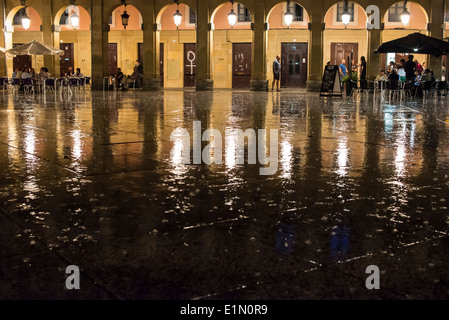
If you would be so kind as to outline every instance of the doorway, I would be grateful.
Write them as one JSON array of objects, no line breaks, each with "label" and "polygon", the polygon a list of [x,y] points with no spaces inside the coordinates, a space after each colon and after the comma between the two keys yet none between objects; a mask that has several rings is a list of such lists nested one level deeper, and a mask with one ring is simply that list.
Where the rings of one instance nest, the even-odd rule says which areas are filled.
[{"label": "doorway", "polygon": [[197,67],[196,54],[196,43],[185,43],[184,46],[184,87],[195,87],[196,85],[196,71]]},{"label": "doorway", "polygon": [[161,82],[160,85],[163,89],[164,85],[164,43],[160,43],[160,62],[159,60],[160,66],[160,78]]},{"label": "doorway", "polygon": [[232,85],[233,88],[241,88],[248,89],[250,88],[250,84],[252,68],[252,43],[233,43],[233,62]]},{"label": "doorway", "polygon": [[74,67],[74,44],[72,43],[61,43],[60,45],[60,49],[64,51],[64,54],[60,56],[60,75],[63,76],[68,72],[69,68],[72,68],[72,72],[75,72]]},{"label": "doorway", "polygon": [[308,47],[308,43],[293,43],[281,43],[281,87],[298,87],[302,88],[306,87],[307,75],[307,67]]},{"label": "doorway", "polygon": [[331,58],[330,60],[331,64],[336,65],[340,65],[342,60],[342,59],[346,59],[346,67],[348,68],[350,61],[348,61],[348,56],[350,60],[351,58],[351,53],[353,58],[353,59],[357,65],[359,60],[358,53],[358,43],[331,43]]},{"label": "doorway", "polygon": [[117,43],[108,43],[109,64],[109,75],[113,75],[116,73],[117,69]]},{"label": "doorway", "polygon": [[[32,63],[31,56],[29,55],[21,55],[13,58],[13,71],[17,70],[15,69],[17,68],[21,69],[26,68],[30,68],[32,67]],[[23,44],[13,44],[13,48],[14,47],[18,46]]]}]

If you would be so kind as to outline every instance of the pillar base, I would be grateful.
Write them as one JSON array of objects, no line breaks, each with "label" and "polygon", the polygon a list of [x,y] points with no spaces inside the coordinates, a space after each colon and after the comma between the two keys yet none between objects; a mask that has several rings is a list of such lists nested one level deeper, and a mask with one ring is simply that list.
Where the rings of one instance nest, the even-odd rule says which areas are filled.
[{"label": "pillar base", "polygon": [[268,91],[268,80],[250,80],[250,90],[253,91]]},{"label": "pillar base", "polygon": [[143,91],[157,91],[161,89],[161,85],[160,87],[161,81],[158,79],[143,79],[142,84]]},{"label": "pillar base", "polygon": [[196,85],[196,90],[199,91],[213,91],[213,85],[214,81],[211,79],[198,79]]},{"label": "pillar base", "polygon": [[306,90],[309,92],[319,92],[321,91],[321,87],[322,81],[319,81],[307,80],[306,85]]},{"label": "pillar base", "polygon": [[103,90],[103,83],[104,79],[102,78],[92,78],[91,81],[91,90]]}]

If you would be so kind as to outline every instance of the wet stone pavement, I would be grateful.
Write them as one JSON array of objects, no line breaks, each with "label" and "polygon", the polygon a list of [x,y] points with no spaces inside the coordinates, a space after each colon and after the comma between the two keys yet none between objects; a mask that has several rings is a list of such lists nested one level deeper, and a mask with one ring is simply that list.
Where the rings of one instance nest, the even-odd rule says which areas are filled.
[{"label": "wet stone pavement", "polygon": [[[444,99],[389,101],[368,97],[326,99],[304,92],[260,93],[237,91],[194,92],[166,90],[162,92],[84,93],[66,97],[50,95],[46,97],[0,94],[0,299],[346,299],[449,299],[449,121],[448,102]],[[279,129],[278,171],[273,175],[260,175],[261,164],[237,164],[232,149],[224,147],[233,138],[224,135],[230,129]],[[201,121],[201,129],[217,129],[223,134],[223,164],[184,164],[169,155],[181,146],[169,140],[176,127],[193,131],[193,121]],[[65,286],[68,265],[80,266],[82,289],[68,291]],[[380,268],[380,290],[368,290],[365,285],[369,264]]]}]

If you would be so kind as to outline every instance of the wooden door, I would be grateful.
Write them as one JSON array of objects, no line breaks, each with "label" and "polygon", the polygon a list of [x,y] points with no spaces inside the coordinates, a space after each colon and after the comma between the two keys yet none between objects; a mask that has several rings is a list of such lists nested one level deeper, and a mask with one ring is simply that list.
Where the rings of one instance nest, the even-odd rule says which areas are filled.
[{"label": "wooden door", "polygon": [[350,61],[348,61],[348,56],[350,60],[351,58],[351,53],[353,58],[353,59],[357,65],[359,63],[358,50],[358,43],[331,43],[331,64],[336,65],[340,65],[342,60],[342,59],[346,59],[346,67],[348,68]]},{"label": "wooden door", "polygon": [[137,61],[138,59],[140,63],[143,67],[144,63],[143,64],[144,56],[144,48],[143,43],[138,43],[138,54]]},{"label": "wooden door", "polygon": [[248,89],[250,88],[250,84],[252,68],[252,47],[251,43],[233,43],[233,62],[232,85],[233,88],[243,88]]},{"label": "wooden door", "polygon": [[[15,72],[16,68],[22,69],[25,68],[30,68],[32,67],[32,63],[31,56],[29,55],[21,55],[13,58],[13,68]],[[13,44],[13,47],[15,47],[23,44]]]},{"label": "wooden door", "polygon": [[197,69],[196,52],[196,43],[185,43],[184,46],[184,87],[195,87],[196,85],[196,73]]},{"label": "wooden door", "polygon": [[64,51],[64,54],[60,56],[60,75],[63,76],[68,72],[69,68],[72,68],[72,71],[75,72],[74,67],[74,44],[72,43],[61,43],[60,45],[60,49]]},{"label": "wooden door", "polygon": [[298,43],[282,43],[281,49],[281,87],[306,87],[307,75],[307,67],[308,47],[308,43]]},{"label": "wooden door", "polygon": [[163,87],[164,87],[164,43],[160,43],[160,62],[159,60],[160,66],[160,78],[161,82],[160,86]]},{"label": "wooden door", "polygon": [[115,43],[110,43],[108,44],[109,62],[109,74],[112,75],[116,73],[117,69],[117,44]]}]

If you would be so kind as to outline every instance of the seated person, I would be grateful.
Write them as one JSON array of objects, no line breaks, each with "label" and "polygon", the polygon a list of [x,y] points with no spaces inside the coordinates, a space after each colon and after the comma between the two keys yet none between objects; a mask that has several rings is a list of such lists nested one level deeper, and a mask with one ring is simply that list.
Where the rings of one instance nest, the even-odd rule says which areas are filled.
[{"label": "seated person", "polygon": [[31,73],[30,73],[28,68],[25,68],[22,74],[22,79],[27,79],[32,78],[32,77]]},{"label": "seated person", "polygon": [[377,81],[386,81],[388,79],[387,75],[386,75],[384,70],[381,70],[379,74],[375,79]]},{"label": "seated person", "polygon": [[19,72],[19,68],[15,68],[14,73],[13,71],[12,77],[13,79],[17,78],[18,72]]},{"label": "seated person", "polygon": [[401,81],[405,81],[406,79],[406,74],[405,70],[402,65],[398,65],[398,74],[400,78]]},{"label": "seated person", "polygon": [[388,78],[387,88],[390,89],[394,90],[398,88],[399,75],[395,72],[397,71],[393,69],[390,74]]},{"label": "seated person", "polygon": [[76,77],[80,78],[84,77],[82,73],[81,72],[80,68],[77,68],[76,70],[76,74],[75,72],[74,77]]},{"label": "seated person", "polygon": [[121,72],[121,68],[117,68],[117,70],[114,78],[115,80],[116,90],[122,89],[120,90],[125,90],[124,87],[124,75],[122,71]]},{"label": "seated person", "polygon": [[421,81],[431,81],[431,78],[430,69],[426,69],[423,74],[421,78]]},{"label": "seated person", "polygon": [[437,82],[436,81],[436,79],[434,75],[434,72],[431,68],[430,73],[431,80],[429,80],[433,83]]},{"label": "seated person", "polygon": [[137,60],[134,68],[133,73],[130,77],[130,80],[135,81],[135,84],[136,88],[140,88],[141,86],[141,81],[143,77],[143,67],[140,62],[141,61]]},{"label": "seated person", "polygon": [[69,67],[67,73],[64,75],[67,77],[73,77],[75,73],[73,71],[72,67]]}]

